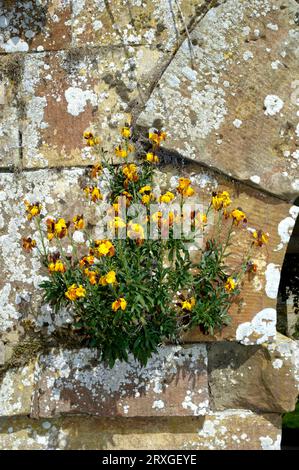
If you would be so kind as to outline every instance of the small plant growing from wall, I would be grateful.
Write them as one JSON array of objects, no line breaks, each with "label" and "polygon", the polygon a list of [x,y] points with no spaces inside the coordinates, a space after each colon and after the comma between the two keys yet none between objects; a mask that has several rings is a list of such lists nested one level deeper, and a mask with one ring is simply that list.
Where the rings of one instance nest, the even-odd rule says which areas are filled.
[{"label": "small plant growing from wall", "polygon": [[[150,151],[135,156],[131,137],[132,129],[127,125],[121,129],[122,142],[115,149],[114,161],[101,147],[100,140],[91,132],[86,132],[84,136],[87,145],[95,151],[100,160],[90,170],[89,183],[84,189],[87,205],[98,205],[101,213],[95,227],[102,236],[95,236],[84,213],[76,214],[69,221],[62,217],[53,218],[46,215],[41,204],[35,201],[25,203],[27,219],[35,223],[40,239],[23,238],[23,248],[28,252],[37,249],[49,278],[40,285],[44,293],[44,302],[50,304],[56,313],[62,308],[72,309],[74,321],[70,327],[87,346],[99,348],[101,359],[112,366],[117,359],[126,361],[130,352],[144,366],[158,345],[166,341],[178,341],[184,331],[197,328],[206,333],[213,333],[229,323],[229,308],[240,293],[245,272],[255,272],[256,266],[251,260],[254,249],[260,249],[268,240],[268,234],[261,230],[245,231],[247,220],[243,209],[233,206],[228,191],[221,191],[212,194],[208,207],[199,209],[200,197],[188,178],[179,177],[176,189],[157,193],[156,168],[159,162],[157,149],[166,138],[166,132],[154,130],[149,131]],[[247,251],[239,261],[238,268],[230,269],[225,262],[232,248],[232,238],[241,230],[249,238]],[[199,255],[196,262],[190,254],[191,247]]]}]

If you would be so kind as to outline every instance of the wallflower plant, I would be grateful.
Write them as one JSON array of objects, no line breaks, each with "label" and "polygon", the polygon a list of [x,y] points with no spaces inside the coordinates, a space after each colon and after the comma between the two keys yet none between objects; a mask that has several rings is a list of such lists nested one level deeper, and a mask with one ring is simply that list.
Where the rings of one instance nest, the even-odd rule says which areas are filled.
[{"label": "wallflower plant", "polygon": [[[254,250],[259,249],[268,242],[268,234],[259,229],[245,233],[247,220],[242,208],[233,207],[229,193],[225,191],[213,192],[209,205],[203,211],[195,210],[200,198],[188,177],[179,178],[176,189],[170,188],[159,192],[155,180],[159,146],[167,137],[165,132],[154,129],[149,131],[150,151],[131,160],[134,149],[131,139],[132,130],[128,124],[120,130],[122,141],[115,149],[115,156],[121,163],[115,164],[100,147],[100,139],[89,131],[84,133],[86,145],[92,147],[99,156],[99,162],[93,166],[89,174],[90,182],[84,189],[87,204],[104,205],[105,210],[95,226],[103,229],[103,236],[96,238],[83,214],[73,214],[72,220],[44,216],[41,202],[24,202],[28,220],[36,225],[40,240],[35,240],[28,236],[21,241],[25,251],[38,250],[49,279],[39,285],[43,290],[45,302],[50,304],[56,313],[63,307],[72,310],[74,321],[70,327],[80,342],[99,349],[102,359],[112,367],[116,359],[127,361],[130,352],[143,366],[160,344],[169,341],[181,341],[182,333],[198,327],[203,333],[213,333],[229,323],[229,308],[240,293],[245,273],[255,273],[257,266],[252,260]],[[248,249],[234,269],[226,265],[232,245],[232,238],[242,231],[249,237]],[[73,232],[81,232],[82,236],[78,243]],[[190,246],[196,249],[196,260],[191,255]],[[104,180],[107,188],[105,193],[101,189]]]}]

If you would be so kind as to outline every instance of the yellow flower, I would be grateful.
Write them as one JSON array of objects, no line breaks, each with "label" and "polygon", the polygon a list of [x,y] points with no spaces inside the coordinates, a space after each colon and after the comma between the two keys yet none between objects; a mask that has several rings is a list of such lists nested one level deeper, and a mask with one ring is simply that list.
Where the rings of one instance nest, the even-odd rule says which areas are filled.
[{"label": "yellow flower", "polygon": [[132,163],[133,164],[130,164],[123,166],[122,171],[125,176],[126,176],[127,180],[136,182],[138,179],[138,172],[137,174],[138,169],[136,165]]},{"label": "yellow flower", "polygon": [[159,146],[161,142],[166,140],[166,133],[163,131],[154,130],[153,132],[149,132],[149,140],[155,144]]},{"label": "yellow flower", "polygon": [[76,295],[78,298],[83,297],[85,297],[86,293],[86,292],[85,288],[81,285],[80,284],[76,290]]},{"label": "yellow flower", "polygon": [[85,131],[83,134],[83,136],[86,141],[86,145],[91,147],[96,145],[100,143],[100,139],[99,138],[94,136],[92,132],[88,131]]},{"label": "yellow flower", "polygon": [[150,185],[147,185],[143,187],[139,190],[139,192],[142,196],[143,197],[141,199],[142,203],[146,205],[150,203],[153,198],[153,195],[151,194],[152,188]]},{"label": "yellow flower", "polygon": [[180,178],[178,187],[176,188],[178,193],[182,195],[184,197],[189,197],[193,196],[195,192],[193,188],[189,185],[191,185],[191,183],[190,179],[186,178]]},{"label": "yellow flower", "polygon": [[159,163],[159,159],[158,156],[151,152],[148,152],[146,155],[146,161],[151,163],[155,163],[157,164]]},{"label": "yellow flower", "polygon": [[82,298],[85,297],[86,293],[86,292],[85,288],[81,285],[77,286],[76,284],[72,284],[65,293],[65,295],[69,300],[74,301],[78,298]]},{"label": "yellow flower", "polygon": [[27,214],[27,218],[29,221],[33,218],[39,215],[42,209],[42,207],[40,203],[38,202],[31,204],[26,200],[24,202]]},{"label": "yellow flower", "polygon": [[48,266],[49,271],[52,272],[57,272],[64,273],[66,271],[66,267],[65,266],[61,260],[57,260],[56,262],[51,262]]},{"label": "yellow flower", "polygon": [[78,230],[83,229],[85,224],[84,223],[83,215],[76,215],[72,220],[74,224],[75,228],[76,229]]},{"label": "yellow flower", "polygon": [[100,284],[104,286],[108,284],[112,284],[112,285],[116,283],[117,282],[116,278],[116,274],[115,271],[109,271],[106,275],[102,276],[101,277],[99,281]]},{"label": "yellow flower", "polygon": [[128,225],[128,237],[132,239],[138,239],[143,240],[144,238],[144,229],[143,229],[142,225],[141,225],[137,223],[133,223],[131,220]]},{"label": "yellow flower", "polygon": [[231,277],[229,277],[226,282],[225,287],[226,290],[230,292],[234,290],[236,288],[237,284],[235,280]]},{"label": "yellow flower", "polygon": [[118,145],[115,149],[115,155],[118,157],[122,158],[126,158],[128,155],[128,151],[120,145]]},{"label": "yellow flower", "polygon": [[30,238],[31,237],[27,237],[22,239],[22,246],[24,250],[28,252],[32,251],[33,248],[36,247],[36,242],[35,240]]},{"label": "yellow flower", "polygon": [[131,136],[131,131],[129,127],[124,127],[121,129],[121,133],[122,137],[126,138],[124,139],[129,139]]},{"label": "yellow flower", "polygon": [[125,308],[126,310],[127,304],[126,300],[122,297],[120,297],[112,303],[112,309],[113,311],[117,311],[120,307],[124,312]]},{"label": "yellow flower", "polygon": [[226,191],[222,191],[224,192],[213,193],[212,198],[212,204],[214,209],[218,211],[229,206],[231,203],[231,201],[229,193]]},{"label": "yellow flower", "polygon": [[112,257],[115,253],[115,249],[113,245],[110,241],[111,240],[95,240],[95,250],[98,256],[107,256]]},{"label": "yellow flower", "polygon": [[67,222],[62,218],[60,218],[55,224],[55,236],[60,239],[66,236],[68,232],[68,229],[69,223],[65,223]]},{"label": "yellow flower", "polygon": [[175,197],[175,196],[172,192],[168,191],[166,193],[160,196],[159,201],[163,203],[170,203]]},{"label": "yellow flower", "polygon": [[113,221],[110,221],[109,224],[110,228],[114,228],[117,229],[126,227],[126,224],[121,217],[117,216],[115,217],[114,217]]},{"label": "yellow flower", "polygon": [[245,213],[240,209],[242,208],[237,208],[232,211],[230,215],[231,215],[235,224],[236,225],[237,225],[241,222],[247,223],[245,222],[247,222]]},{"label": "yellow flower", "polygon": [[194,297],[190,298],[192,299],[188,299],[182,302],[181,307],[184,310],[191,311],[195,305],[196,302]]},{"label": "yellow flower", "polygon": [[261,230],[255,230],[252,234],[254,241],[255,244],[260,247],[268,243],[269,239],[269,234],[264,232]]},{"label": "yellow flower", "polygon": [[152,191],[152,187],[149,185],[145,185],[147,186],[143,186],[139,191],[140,194],[148,194]]},{"label": "yellow flower", "polygon": [[103,198],[103,197],[99,188],[95,187],[86,187],[84,190],[84,191],[86,194],[86,196],[91,198],[92,202],[96,202],[98,200],[102,200]]},{"label": "yellow flower", "polygon": [[141,200],[143,204],[147,205],[151,202],[152,198],[152,195],[150,194],[146,194],[142,196]]}]

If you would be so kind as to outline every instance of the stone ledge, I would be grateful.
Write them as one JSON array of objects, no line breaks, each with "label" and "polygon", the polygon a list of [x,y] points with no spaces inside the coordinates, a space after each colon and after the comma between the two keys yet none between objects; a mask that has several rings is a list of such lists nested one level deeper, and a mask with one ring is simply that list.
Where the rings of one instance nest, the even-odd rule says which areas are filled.
[{"label": "stone ledge", "polygon": [[245,409],[261,413],[280,413],[294,410],[298,392],[298,343],[279,335],[277,342],[264,346],[245,346],[230,342],[176,346],[171,345],[160,347],[144,369],[132,359],[127,363],[117,362],[112,370],[98,360],[97,351],[91,349],[69,350],[54,349],[48,354],[42,355],[23,368],[9,370],[4,374],[0,388],[0,417],[29,415],[36,419],[75,415],[88,415],[96,417],[169,417],[206,416],[212,413],[230,409]]},{"label": "stone ledge", "polygon": [[41,449],[82,450],[136,450],[140,449],[183,450],[279,450],[281,436],[280,431],[281,419],[279,415],[271,414],[257,414],[243,410],[227,410],[226,412],[212,413],[205,417],[184,417],[118,418],[66,417],[44,420],[33,420],[27,417],[0,418],[0,449],[13,450]]},{"label": "stone ledge", "polygon": [[261,346],[246,346],[236,343],[213,343],[208,348],[209,385],[211,400],[211,406],[213,410],[224,410],[228,408],[244,408],[266,412],[276,412],[281,413],[294,410],[297,401],[299,380],[298,379],[299,363],[298,359],[299,349],[299,343],[277,333],[276,342]]}]

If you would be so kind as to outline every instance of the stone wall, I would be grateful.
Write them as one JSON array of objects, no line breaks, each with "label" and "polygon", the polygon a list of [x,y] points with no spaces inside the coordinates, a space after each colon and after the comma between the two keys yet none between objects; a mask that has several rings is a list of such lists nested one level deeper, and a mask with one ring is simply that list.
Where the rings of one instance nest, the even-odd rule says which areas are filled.
[{"label": "stone wall", "polygon": [[[297,394],[298,362],[296,343],[276,335],[276,301],[282,262],[299,209],[293,204],[299,192],[298,156],[299,120],[298,2],[293,0],[68,0],[12,1],[0,2],[0,252],[2,275],[0,282],[0,306],[1,420],[0,448],[11,448],[172,448],[201,449],[243,448],[280,448],[280,413],[294,408]],[[117,142],[118,130],[128,113],[132,113],[137,147],[144,144],[145,129],[163,124],[169,136],[161,154],[160,183],[165,188],[175,185],[177,174],[188,174],[207,202],[214,189],[228,189],[247,215],[253,227],[264,227],[271,235],[268,249],[256,255],[258,272],[253,281],[246,280],[241,304],[231,306],[232,323],[219,334],[207,337],[195,331],[188,335],[184,349],[175,346],[164,347],[143,372],[136,364],[118,365],[112,372],[97,364],[95,351],[62,349],[55,334],[72,319],[66,311],[54,316],[49,306],[42,306],[38,286],[44,275],[37,257],[26,258],[19,242],[26,232],[23,216],[23,200],[29,192],[44,205],[47,214],[55,216],[66,210],[77,212],[83,202],[77,184],[94,158],[82,140],[82,132],[90,128],[100,135],[108,150]],[[236,251],[243,251],[242,239],[236,242]]]}]

